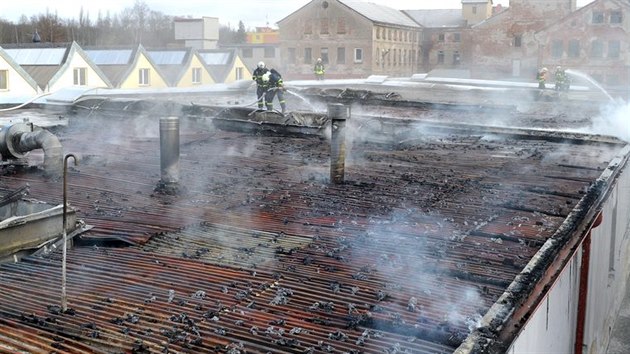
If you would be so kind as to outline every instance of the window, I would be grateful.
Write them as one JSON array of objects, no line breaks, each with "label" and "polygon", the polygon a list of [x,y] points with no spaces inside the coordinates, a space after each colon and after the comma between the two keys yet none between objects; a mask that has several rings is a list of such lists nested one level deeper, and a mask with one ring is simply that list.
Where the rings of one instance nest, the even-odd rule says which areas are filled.
[{"label": "window", "polygon": [[264,57],[267,58],[275,58],[275,48],[273,47],[265,47],[264,50]]},{"label": "window", "polygon": [[192,83],[195,84],[200,84],[202,81],[202,73],[201,68],[197,67],[193,67],[195,68],[192,68]]},{"label": "window", "polygon": [[621,24],[622,22],[622,17],[623,19],[622,12],[620,11],[611,11],[610,16],[610,23],[613,24]]},{"label": "window", "polygon": [[338,47],[337,50],[337,64],[345,64],[346,61],[345,56],[345,47]]},{"label": "window", "polygon": [[599,24],[604,23],[604,13],[600,11],[593,11],[592,16],[592,23],[595,24]]},{"label": "window", "polygon": [[515,35],[514,37],[514,41],[513,43],[514,47],[519,48],[522,46],[522,35]]},{"label": "window", "polygon": [[243,78],[243,74],[244,70],[243,67],[237,67],[235,70],[235,80],[242,80]]},{"label": "window", "polygon": [[472,9],[472,14],[477,14],[477,6],[473,6]]},{"label": "window", "polygon": [[453,65],[455,66],[459,66],[461,62],[461,59],[459,51],[455,51],[453,54]]},{"label": "window", "polygon": [[295,64],[296,62],[296,48],[288,48],[288,62],[291,64]]},{"label": "window", "polygon": [[304,63],[307,64],[311,64],[312,62],[312,48],[305,48],[304,51]]},{"label": "window", "polygon": [[328,18],[323,18],[321,19],[320,34],[329,34],[329,22]]},{"label": "window", "polygon": [[445,34],[441,33],[438,36],[438,41],[440,42],[444,42],[445,40]]},{"label": "window", "polygon": [[381,39],[381,29],[377,27],[376,30],[376,39]]},{"label": "window", "polygon": [[593,58],[602,58],[603,56],[603,42],[599,40],[593,40],[591,44],[591,48],[590,57]]},{"label": "window", "polygon": [[0,90],[8,90],[8,70],[0,70]]},{"label": "window", "polygon": [[354,51],[354,62],[357,63],[362,63],[363,61],[363,52],[362,48],[355,48]]},{"label": "window", "polygon": [[620,56],[620,41],[614,40],[608,42],[608,58],[619,58]]},{"label": "window", "polygon": [[553,40],[552,43],[551,54],[553,58],[561,58],[563,55],[564,48],[563,47],[563,41],[561,40]]},{"label": "window", "polygon": [[251,48],[243,48],[242,51],[243,57],[246,58],[253,58],[253,49]]},{"label": "window", "polygon": [[568,56],[571,58],[579,58],[580,54],[580,44],[579,40],[571,40],[569,41],[568,50]]},{"label": "window", "polygon": [[320,53],[320,58],[321,58],[323,63],[326,64],[330,63],[329,62],[329,55],[328,48],[321,48]]},{"label": "window", "polygon": [[444,51],[439,51],[438,53],[437,60],[438,64],[443,64],[444,62],[445,56]]},{"label": "window", "polygon": [[461,33],[457,32],[453,34],[453,41],[456,42],[460,42],[461,40]]},{"label": "window", "polygon": [[386,39],[391,40],[392,40],[392,30],[389,30],[388,28],[387,32],[388,34],[388,38]]},{"label": "window", "polygon": [[86,79],[87,73],[87,68],[74,68],[73,73],[73,84],[75,85],[84,86],[86,85],[87,77]]},{"label": "window", "polygon": [[345,34],[346,32],[346,25],[345,18],[343,17],[339,17],[337,21],[337,33],[340,34]]},{"label": "window", "polygon": [[150,69],[146,68],[142,68],[144,69],[139,69],[138,74],[139,72],[139,82],[138,80],[139,85],[141,85],[145,86],[150,85]]},{"label": "window", "polygon": [[304,23],[304,34],[312,34],[312,21],[310,20],[306,20]]}]

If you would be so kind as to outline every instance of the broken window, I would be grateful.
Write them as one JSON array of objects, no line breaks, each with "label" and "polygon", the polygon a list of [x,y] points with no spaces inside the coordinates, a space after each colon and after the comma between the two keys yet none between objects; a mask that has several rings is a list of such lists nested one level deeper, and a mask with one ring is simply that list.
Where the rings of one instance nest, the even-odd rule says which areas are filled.
[{"label": "broken window", "polygon": [[345,64],[345,47],[338,47],[337,50],[337,64]]},{"label": "broken window", "polygon": [[343,17],[339,17],[337,21],[337,33],[340,34],[345,34],[346,32],[346,25],[345,18]]},{"label": "broken window", "polygon": [[620,41],[616,40],[612,40],[608,42],[608,58],[619,58],[620,56]]},{"label": "broken window", "polygon": [[623,19],[622,12],[620,11],[611,11],[610,18],[610,23],[613,24],[621,24],[622,22],[622,17]]},{"label": "broken window", "polygon": [[311,20],[306,20],[304,23],[304,33],[307,34],[312,34],[312,24]]},{"label": "broken window", "polygon": [[321,19],[320,34],[329,34],[329,22],[327,18],[323,18]]},{"label": "broken window", "polygon": [[320,57],[318,58],[321,58],[323,63],[326,64],[330,63],[329,62],[329,55],[328,48],[324,47],[320,49]]},{"label": "broken window", "polygon": [[288,48],[288,60],[290,64],[295,64],[296,62],[296,48]]},{"label": "broken window", "polygon": [[7,90],[8,88],[8,70],[0,70],[0,90]]},{"label": "broken window", "polygon": [[599,40],[593,40],[591,44],[591,50],[590,54],[591,58],[602,58],[603,56],[603,42]]},{"label": "broken window", "polygon": [[568,56],[571,58],[579,58],[580,54],[580,44],[579,40],[569,40],[568,52]]},{"label": "broken window", "polygon": [[453,54],[453,64],[454,66],[458,66],[460,65],[461,59],[459,51],[455,51]]},{"label": "broken window", "polygon": [[515,35],[514,37],[514,41],[513,43],[514,47],[520,48],[522,45],[522,36],[520,35]]},{"label": "broken window", "polygon": [[593,11],[592,16],[592,23],[595,24],[599,24],[604,23],[604,13],[601,11]]},{"label": "broken window", "polygon": [[312,62],[312,48],[305,48],[304,51],[304,63],[307,64],[311,64]]},{"label": "broken window", "polygon": [[563,55],[564,48],[563,47],[563,41],[561,40],[553,40],[552,43],[551,54],[553,58],[561,58]]}]

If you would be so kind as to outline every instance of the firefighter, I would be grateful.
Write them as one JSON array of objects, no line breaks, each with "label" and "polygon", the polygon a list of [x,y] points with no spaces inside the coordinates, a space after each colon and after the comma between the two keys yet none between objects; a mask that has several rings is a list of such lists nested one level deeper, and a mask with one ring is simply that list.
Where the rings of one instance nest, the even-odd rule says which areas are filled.
[{"label": "firefighter", "polygon": [[538,88],[541,89],[545,89],[546,87],[546,78],[548,70],[546,67],[543,67],[537,74]]},{"label": "firefighter", "polygon": [[318,58],[314,67],[314,73],[315,75],[317,80],[323,80],[324,78],[325,69],[321,58]]},{"label": "firefighter", "polygon": [[257,93],[257,101],[258,109],[261,110],[264,108],[264,101],[265,97],[268,87],[268,82],[263,81],[263,76],[270,71],[266,68],[264,61],[260,61],[257,66],[253,73],[253,79],[257,85],[256,95]]},{"label": "firefighter", "polygon": [[272,68],[266,76],[266,79],[268,79],[268,89],[265,98],[267,109],[269,111],[273,110],[273,100],[276,94],[282,110],[282,115],[286,114],[286,101],[284,95],[285,88],[281,74],[276,70]]},{"label": "firefighter", "polygon": [[555,90],[558,91],[568,91],[570,86],[569,78],[568,77],[565,70],[561,66],[557,66],[556,68],[555,75]]}]

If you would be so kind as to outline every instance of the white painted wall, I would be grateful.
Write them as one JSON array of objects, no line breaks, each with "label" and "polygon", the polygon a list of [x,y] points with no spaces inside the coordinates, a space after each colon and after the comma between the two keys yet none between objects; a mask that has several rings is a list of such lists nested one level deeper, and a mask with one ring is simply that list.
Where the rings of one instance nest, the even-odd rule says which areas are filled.
[{"label": "white painted wall", "polygon": [[[605,353],[616,317],[623,298],[627,279],[630,272],[630,197],[630,171],[624,170],[618,178],[602,208],[603,218],[602,223],[592,231],[588,292],[583,354],[598,354]],[[582,251],[581,246],[561,274],[552,288],[510,347],[508,354],[525,354],[574,353],[574,346],[577,323],[577,309]]]}]

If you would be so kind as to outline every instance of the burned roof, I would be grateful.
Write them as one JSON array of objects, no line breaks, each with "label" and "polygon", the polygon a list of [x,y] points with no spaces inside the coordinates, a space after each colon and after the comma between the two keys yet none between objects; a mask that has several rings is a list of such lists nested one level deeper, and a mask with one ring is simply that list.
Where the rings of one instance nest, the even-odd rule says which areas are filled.
[{"label": "burned roof", "polygon": [[[430,121],[418,117],[386,117],[354,113],[347,124],[346,180],[338,185],[329,182],[330,142],[325,135],[296,135],[217,129],[211,119],[169,102],[101,102],[80,106],[68,125],[56,131],[66,151],[80,153],[79,164],[68,169],[68,202],[92,229],[77,237],[68,258],[68,312],[58,307],[61,267],[59,251],[35,254],[18,263],[1,265],[0,344],[20,351],[144,352],[166,350],[182,352],[249,352],[452,353],[480,324],[482,318],[551,238],[562,244],[591,219],[609,180],[604,178],[619,168],[626,144],[611,138],[577,134]],[[165,193],[160,188],[159,116],[180,114],[181,188],[177,193]],[[28,183],[31,195],[49,202],[61,202],[61,181],[44,177],[37,169],[7,170],[0,181],[1,189],[14,190]],[[532,295],[526,284],[521,284],[514,300]],[[455,116],[481,114],[470,109],[450,112]]]}]

